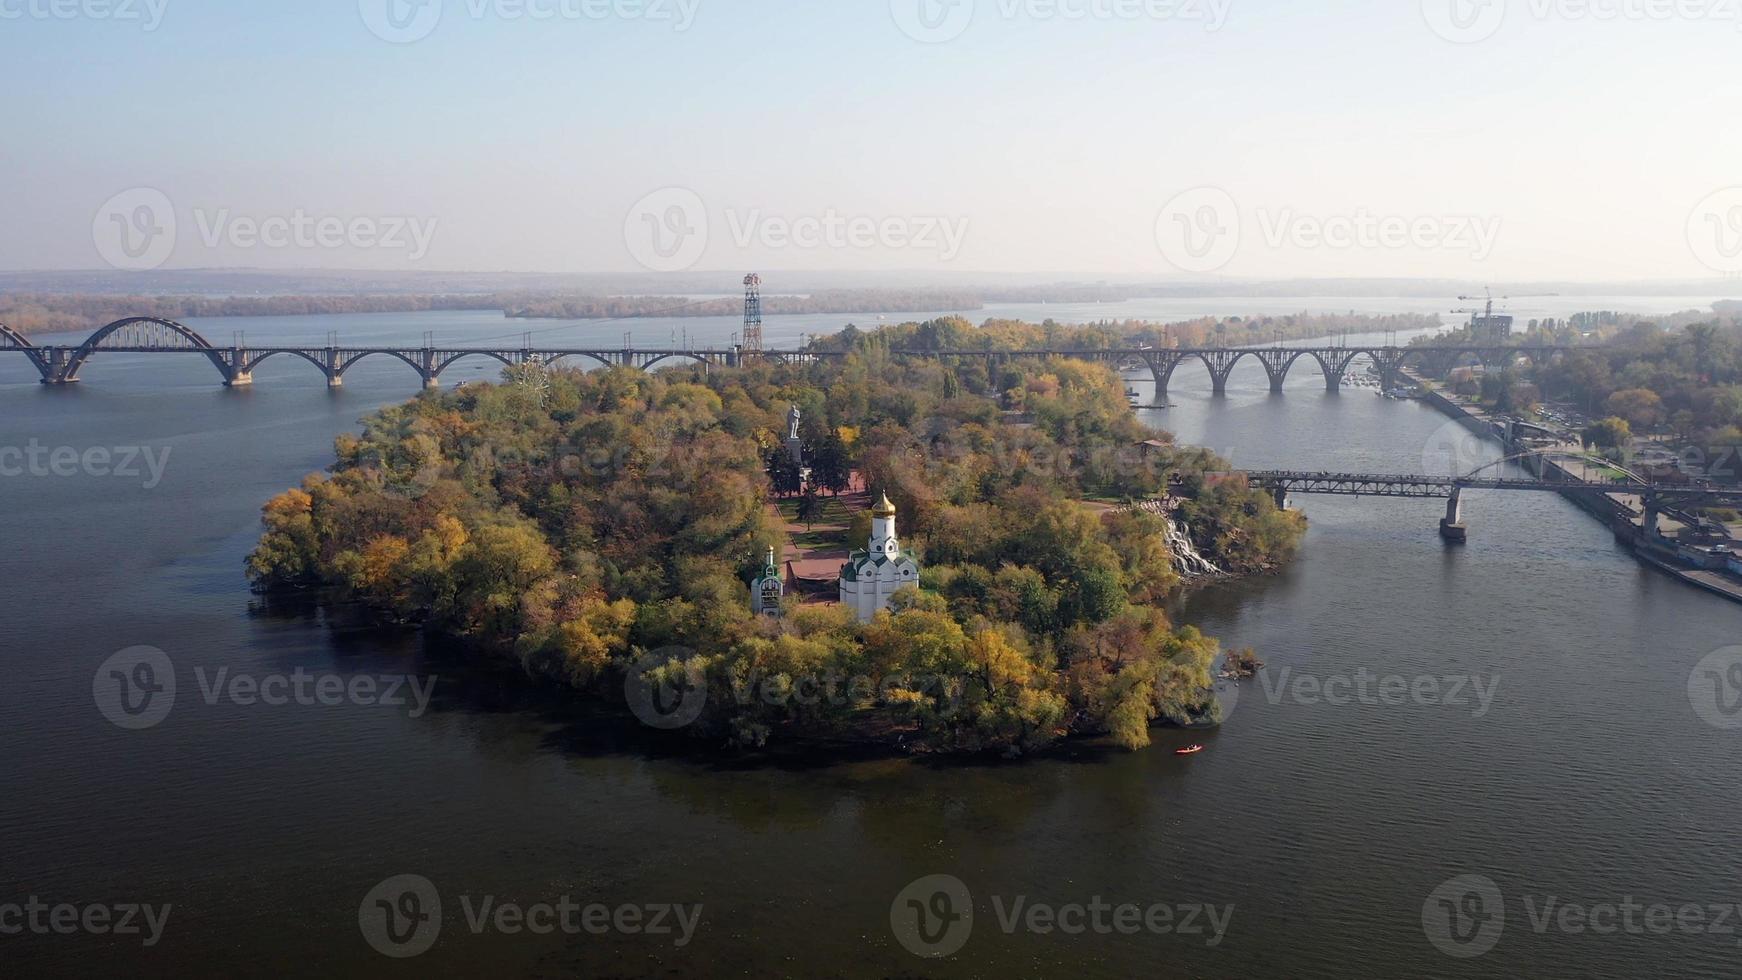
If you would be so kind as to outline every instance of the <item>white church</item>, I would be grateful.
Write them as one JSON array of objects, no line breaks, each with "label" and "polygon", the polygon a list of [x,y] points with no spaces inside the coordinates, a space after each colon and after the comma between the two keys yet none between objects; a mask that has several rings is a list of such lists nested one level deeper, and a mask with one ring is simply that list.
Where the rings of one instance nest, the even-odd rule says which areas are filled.
[{"label": "white church", "polygon": [[872,510],[872,528],[867,550],[855,550],[842,568],[839,584],[840,603],[854,610],[861,623],[873,619],[879,610],[888,608],[890,599],[896,590],[906,586],[917,586],[919,582],[919,564],[911,557],[902,553],[896,531],[896,509],[885,493]]}]

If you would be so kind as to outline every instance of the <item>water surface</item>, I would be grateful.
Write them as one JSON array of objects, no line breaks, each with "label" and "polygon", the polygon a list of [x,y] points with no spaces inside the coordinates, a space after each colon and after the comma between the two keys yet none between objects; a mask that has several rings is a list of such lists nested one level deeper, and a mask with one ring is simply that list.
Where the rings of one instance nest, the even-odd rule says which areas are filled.
[{"label": "water surface", "polygon": [[[330,461],[332,438],[373,408],[414,394],[417,378],[401,364],[366,362],[334,393],[306,363],[268,363],[252,390],[224,391],[204,361],[114,356],[94,360],[77,387],[45,389],[21,361],[0,360],[0,445],[169,448],[164,479],[21,477],[0,480],[7,521],[0,571],[9,612],[0,625],[0,904],[35,895],[54,901],[173,903],[167,934],[154,950],[120,938],[0,936],[7,975],[422,974],[701,976],[1475,977],[1716,976],[1735,972],[1735,937],[1611,937],[1533,932],[1520,904],[1524,894],[1584,902],[1737,902],[1740,739],[1702,723],[1685,690],[1694,664],[1742,635],[1742,610],[1639,567],[1598,524],[1555,496],[1478,494],[1467,500],[1471,545],[1449,550],[1437,539],[1435,502],[1311,498],[1300,501],[1314,522],[1300,560],[1282,575],[1196,594],[1180,615],[1295,676],[1497,677],[1491,707],[1309,703],[1246,684],[1219,732],[1158,731],[1156,750],[1126,755],[1083,745],[1030,764],[941,765],[901,760],[819,765],[736,766],[601,718],[562,693],[468,666],[408,635],[382,635],[309,608],[259,608],[241,576],[262,501]],[[1259,364],[1243,362],[1222,399],[1202,373],[1182,371],[1150,421],[1227,454],[1237,465],[1412,471],[1436,454],[1445,420],[1425,407],[1356,391],[1328,397],[1315,371],[1296,371],[1283,395],[1271,395]],[[471,936],[457,907],[460,895],[535,903],[568,894],[583,902],[704,904],[702,928],[687,948],[649,937]],[[991,901],[1233,904],[1232,930],[1217,948],[1179,937],[1002,934]],[[430,710],[204,702],[194,672],[224,669],[259,676],[293,672],[439,677]],[[383,878],[410,872],[431,878],[449,906],[436,951],[402,963],[379,957],[357,929],[358,903]],[[936,963],[914,958],[889,932],[890,901],[909,881],[938,872],[956,875],[974,892],[978,921],[962,954]],[[1495,952],[1470,962],[1445,957],[1423,936],[1422,904],[1440,883],[1463,872],[1489,875],[1507,895],[1508,928]],[[201,322],[220,343],[230,332],[418,344],[426,329],[453,343],[521,326],[475,313]],[[182,688],[167,719],[144,732],[118,729],[92,705],[92,674],[114,652],[145,643],[169,653]],[[829,325],[796,317],[770,327],[771,344]],[[1196,739],[1210,750],[1184,761],[1169,750]]]}]

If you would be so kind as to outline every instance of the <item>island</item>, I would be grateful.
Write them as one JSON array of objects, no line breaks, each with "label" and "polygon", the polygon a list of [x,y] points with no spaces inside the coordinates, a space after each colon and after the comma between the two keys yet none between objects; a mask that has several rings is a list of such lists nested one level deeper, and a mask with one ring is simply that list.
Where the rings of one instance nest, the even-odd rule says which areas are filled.
[{"label": "island", "polygon": [[[1103,738],[1133,750],[1149,744],[1152,725],[1216,723],[1217,640],[1170,620],[1163,606],[1188,581],[1267,573],[1292,559],[1306,521],[1226,472],[1224,461],[1140,423],[1112,366],[1071,359],[901,359],[888,351],[915,334],[974,329],[955,320],[828,337],[848,355],[810,361],[750,357],[733,367],[582,371],[532,364],[507,369],[500,382],[425,394],[366,418],[361,433],[338,438],[335,465],[265,504],[264,533],[247,566],[259,590],[315,589],[391,623],[419,626],[587,695],[622,705],[627,684],[652,679],[698,706],[683,732],[724,745],[863,744],[923,753],[1035,753],[1073,737]],[[873,590],[873,607],[843,605],[848,582],[880,561],[911,580]],[[806,587],[779,556],[842,548],[819,588]],[[1008,341],[1023,332],[1007,323],[997,333]]]}]

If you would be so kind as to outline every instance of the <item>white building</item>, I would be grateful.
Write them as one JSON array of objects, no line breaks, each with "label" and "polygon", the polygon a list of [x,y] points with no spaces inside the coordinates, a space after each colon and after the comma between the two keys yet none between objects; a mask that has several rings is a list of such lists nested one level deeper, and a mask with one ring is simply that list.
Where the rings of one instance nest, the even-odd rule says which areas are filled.
[{"label": "white building", "polygon": [[781,615],[781,603],[785,590],[785,582],[775,555],[774,549],[769,547],[763,575],[754,580],[750,587],[752,609],[754,613],[775,616]]},{"label": "white building", "polygon": [[895,591],[906,586],[918,586],[919,566],[913,558],[902,553],[896,531],[896,510],[885,494],[872,510],[872,529],[867,549],[854,551],[842,569],[839,584],[840,603],[854,610],[861,623],[873,619],[879,610],[886,609]]}]

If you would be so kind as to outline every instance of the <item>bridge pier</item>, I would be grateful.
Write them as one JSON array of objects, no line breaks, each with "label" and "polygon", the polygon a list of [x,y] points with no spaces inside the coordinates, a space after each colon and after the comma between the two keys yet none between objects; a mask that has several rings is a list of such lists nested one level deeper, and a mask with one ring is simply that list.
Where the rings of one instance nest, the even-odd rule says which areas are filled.
[{"label": "bridge pier", "polygon": [[1447,505],[1446,514],[1440,523],[1440,534],[1448,543],[1467,543],[1467,526],[1464,522],[1461,498],[1461,488],[1453,487]]},{"label": "bridge pier", "polygon": [[1209,368],[1212,380],[1212,392],[1214,397],[1225,397],[1229,380],[1233,371],[1244,351],[1226,351],[1210,351],[1204,358],[1206,364]]},{"label": "bridge pier", "polygon": [[229,388],[248,387],[253,384],[247,350],[240,348],[231,348],[220,358],[212,358],[219,362],[225,378],[224,385]]},{"label": "bridge pier", "polygon": [[1259,351],[1257,356],[1265,368],[1269,381],[1270,393],[1279,394],[1284,391],[1284,383],[1288,373],[1298,355],[1294,355],[1281,349]]},{"label": "bridge pier", "polygon": [[1396,389],[1399,385],[1402,375],[1403,352],[1396,349],[1389,349],[1373,357],[1379,370],[1381,387],[1382,392],[1389,392]]},{"label": "bridge pier", "polygon": [[439,376],[440,370],[436,353],[432,348],[424,348],[420,353],[421,364],[420,373],[422,377],[424,390],[435,390],[440,388]]},{"label": "bridge pier", "polygon": [[1165,403],[1171,376],[1181,361],[1181,356],[1173,353],[1154,353],[1146,352],[1141,355],[1142,359],[1151,371],[1155,387],[1155,397],[1158,404]]},{"label": "bridge pier", "polygon": [[78,382],[76,368],[70,367],[70,354],[68,348],[59,346],[47,349],[47,368],[38,368],[44,373],[40,383],[51,385],[66,385]]}]

